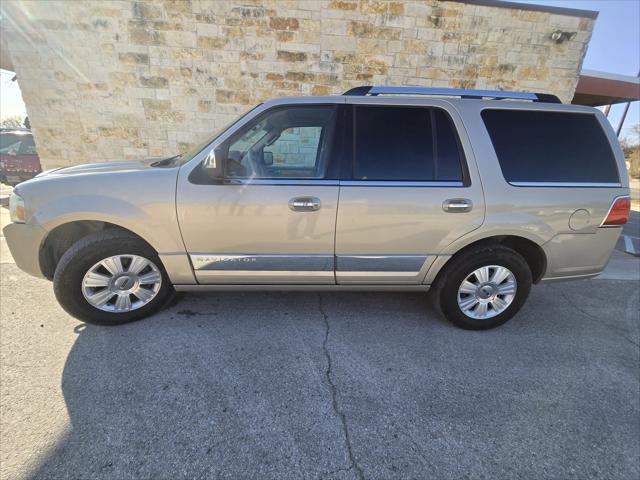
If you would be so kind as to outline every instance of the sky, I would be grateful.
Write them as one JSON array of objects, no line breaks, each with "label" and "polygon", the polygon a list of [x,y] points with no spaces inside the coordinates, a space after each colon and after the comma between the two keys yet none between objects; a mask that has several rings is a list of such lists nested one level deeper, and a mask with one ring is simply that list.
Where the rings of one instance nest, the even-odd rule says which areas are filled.
[{"label": "sky", "polygon": [[[582,68],[626,75],[638,76],[640,68],[640,0],[511,0],[517,2],[598,11],[599,13]],[[621,137],[625,137],[632,126],[640,122],[640,102],[632,102],[623,128]],[[624,104],[613,105],[609,115],[609,119],[615,129],[618,125],[624,109]]]},{"label": "sky", "polygon": [[11,81],[15,74],[6,70],[0,69],[0,118],[19,116],[23,118],[26,116],[26,112],[18,83]]},{"label": "sky", "polygon": [[[583,66],[584,69],[588,69],[635,76],[640,72],[640,0],[511,0],[521,3],[529,3],[599,11],[594,30]],[[12,73],[0,69],[0,118],[17,115],[26,116],[25,109],[17,82],[11,82]],[[640,102],[633,102],[624,125],[622,137],[626,135],[634,124],[640,123]],[[617,127],[624,108],[624,103],[612,107],[609,117],[612,124]]]}]

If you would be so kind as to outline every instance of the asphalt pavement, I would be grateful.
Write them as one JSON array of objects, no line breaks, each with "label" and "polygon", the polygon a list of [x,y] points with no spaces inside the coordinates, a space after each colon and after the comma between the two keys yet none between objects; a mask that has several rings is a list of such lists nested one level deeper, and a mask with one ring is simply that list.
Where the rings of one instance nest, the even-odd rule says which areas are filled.
[{"label": "asphalt pavement", "polygon": [[86,325],[68,316],[57,304],[49,282],[30,277],[14,266],[3,243],[0,248],[0,479],[215,479],[407,479],[636,479],[640,477],[640,259],[616,251],[609,268],[599,279],[535,286],[523,311],[502,327],[484,333],[458,330],[434,313],[426,295],[418,293],[242,293],[188,294],[167,310],[147,320],[112,328]]}]

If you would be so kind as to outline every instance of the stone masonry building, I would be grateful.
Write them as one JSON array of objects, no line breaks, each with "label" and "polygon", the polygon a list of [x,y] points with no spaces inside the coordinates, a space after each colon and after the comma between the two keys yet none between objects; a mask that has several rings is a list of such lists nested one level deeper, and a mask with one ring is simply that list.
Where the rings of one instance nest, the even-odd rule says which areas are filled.
[{"label": "stone masonry building", "polygon": [[[278,96],[339,94],[357,85],[409,85],[518,90],[553,93],[568,102],[572,97],[595,19],[595,13],[486,0],[474,1],[276,0],[50,1],[24,1],[6,0],[2,2],[3,55],[14,67],[27,109],[43,168],[90,162],[170,156],[188,148],[261,101]],[[557,32],[565,32],[559,42]]]}]

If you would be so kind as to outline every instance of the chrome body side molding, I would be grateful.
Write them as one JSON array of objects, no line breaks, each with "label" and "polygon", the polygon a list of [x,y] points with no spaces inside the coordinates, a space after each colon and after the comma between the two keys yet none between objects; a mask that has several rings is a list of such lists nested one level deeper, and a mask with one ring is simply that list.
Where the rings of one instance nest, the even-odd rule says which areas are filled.
[{"label": "chrome body side molding", "polygon": [[337,283],[362,284],[421,284],[427,269],[437,256],[433,255],[327,255],[246,254],[191,254],[190,258],[198,278],[206,283],[225,284],[252,284],[271,283],[284,284],[296,281],[309,284],[333,284]]},{"label": "chrome body side molding", "polygon": [[195,270],[249,271],[330,271],[334,269],[334,262],[336,271],[373,272],[412,272],[417,273],[421,269],[428,257],[427,255],[337,255],[296,255],[276,254],[272,255],[258,254],[191,254],[190,258]]},{"label": "chrome body side molding", "polygon": [[332,271],[334,267],[334,255],[286,255],[278,254],[274,255],[228,254],[191,254],[190,256],[194,269],[198,271],[205,270],[210,271],[214,270],[229,271]]},{"label": "chrome body side molding", "polygon": [[336,258],[336,270],[340,272],[409,272],[418,273],[427,259],[426,255],[417,256],[411,255],[338,255]]}]

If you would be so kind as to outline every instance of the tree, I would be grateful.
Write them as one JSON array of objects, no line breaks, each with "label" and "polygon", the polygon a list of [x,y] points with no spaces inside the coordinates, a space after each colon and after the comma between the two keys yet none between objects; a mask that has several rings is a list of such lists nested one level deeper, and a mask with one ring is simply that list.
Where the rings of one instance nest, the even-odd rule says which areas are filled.
[{"label": "tree", "polygon": [[634,136],[633,143],[637,144],[640,143],[640,123],[636,123],[631,129],[632,134],[633,138]]},{"label": "tree", "polygon": [[5,117],[0,120],[0,125],[1,127],[10,128],[22,128],[23,126],[23,118],[19,116],[12,116],[8,117]]},{"label": "tree", "polygon": [[640,124],[635,124],[631,129],[631,133],[626,136],[621,142],[626,161],[628,165],[629,173],[632,178],[636,178],[640,177]]}]

